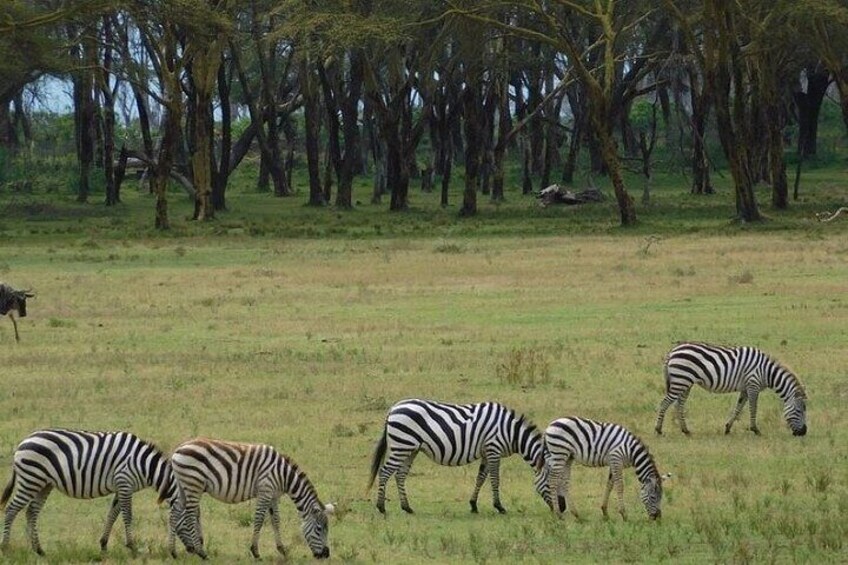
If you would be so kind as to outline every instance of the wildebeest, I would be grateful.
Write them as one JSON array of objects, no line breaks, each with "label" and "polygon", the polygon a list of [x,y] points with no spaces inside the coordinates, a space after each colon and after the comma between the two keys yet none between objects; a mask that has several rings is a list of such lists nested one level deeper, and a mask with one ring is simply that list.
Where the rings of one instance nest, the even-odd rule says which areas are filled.
[{"label": "wildebeest", "polygon": [[20,339],[14,314],[15,310],[21,318],[26,317],[27,313],[26,306],[26,299],[36,296],[28,290],[17,290],[4,283],[0,283],[0,316],[4,316],[8,314],[12,321],[14,328],[16,341],[19,343]]}]

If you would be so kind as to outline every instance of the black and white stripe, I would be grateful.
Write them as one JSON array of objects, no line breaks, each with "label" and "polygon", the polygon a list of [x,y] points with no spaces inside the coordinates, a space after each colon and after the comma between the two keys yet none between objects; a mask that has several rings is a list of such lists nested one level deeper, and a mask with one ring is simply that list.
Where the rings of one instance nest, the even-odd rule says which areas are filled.
[{"label": "black and white stripe", "polygon": [[0,283],[0,316],[8,315],[13,322],[16,342],[20,341],[17,325],[14,315],[15,311],[22,318],[27,316],[26,299],[36,296],[29,291],[16,290],[10,286],[4,283]]},{"label": "black and white stripe", "polygon": [[570,417],[554,420],[545,430],[545,442],[548,450],[547,461],[550,471],[549,480],[551,493],[555,491],[557,498],[556,511],[559,515],[570,507],[572,514],[577,514],[568,501],[568,493],[572,463],[576,461],[582,465],[594,467],[609,466],[609,474],[601,510],[606,517],[611,488],[616,487],[620,514],[626,518],[623,496],[623,469],[633,466],[641,484],[640,497],[651,519],[661,517],[662,479],[654,460],[647,447],[639,438],[620,425],[612,423],[605,423],[583,418]]},{"label": "black and white stripe", "polygon": [[418,399],[400,401],[390,409],[372,461],[370,487],[379,473],[379,484],[376,507],[385,514],[385,492],[387,481],[395,472],[402,510],[412,513],[405,490],[405,481],[415,457],[421,451],[438,464],[449,466],[465,465],[482,458],[470,504],[472,512],[477,512],[477,497],[488,475],[491,480],[494,507],[501,513],[506,512],[500,501],[499,488],[499,467],[501,458],[516,453],[536,469],[536,490],[547,500],[544,491],[547,485],[542,474],[544,463],[544,446],[541,433],[532,423],[506,406],[492,402],[458,405]]},{"label": "black and white stripe", "polygon": [[332,505],[323,506],[314,487],[304,472],[292,461],[267,445],[238,443],[204,438],[197,438],[181,444],[171,456],[171,463],[184,498],[186,528],[192,543],[191,549],[205,559],[207,555],[204,549],[199,504],[201,496],[205,492],[221,502],[236,503],[258,498],[254,518],[254,530],[250,550],[254,557],[259,558],[258,543],[260,530],[269,512],[274,531],[277,549],[281,554],[285,553],[280,531],[279,498],[285,493],[292,499],[302,519],[302,532],[315,558],[327,558],[330,553],[327,543],[328,515],[333,509]]},{"label": "black and white stripe", "polygon": [[806,416],[806,393],[798,378],[790,371],[755,347],[724,347],[699,343],[682,343],[671,350],[666,359],[665,366],[666,393],[659,407],[655,430],[661,435],[665,413],[672,403],[676,403],[676,414],[684,434],[690,433],[685,420],[685,403],[692,387],[696,384],[711,392],[724,393],[739,392],[739,397],[731,415],[725,426],[725,433],[729,433],[734,422],[739,416],[746,402],[750,405],[750,431],[760,434],[756,421],[758,393],[766,388],[774,389],[784,404],[784,417],[795,436],[803,436],[807,433]]},{"label": "black and white stripe", "polygon": [[[150,486],[158,491],[161,499],[168,499],[176,510],[179,506],[177,487],[167,457],[153,445],[127,432],[92,432],[61,429],[49,429],[34,432],[19,443],[14,455],[12,476],[3,493],[0,508],[11,499],[6,510],[1,548],[8,546],[12,524],[20,510],[27,507],[27,529],[33,550],[43,556],[38,534],[37,523],[39,514],[49,494],[54,488],[72,498],[89,499],[115,494],[100,541],[101,549],[105,551],[113,524],[121,512],[126,528],[126,544],[132,551],[136,548],[132,530],[132,497],[135,492]],[[175,555],[174,526],[179,513],[172,512],[169,534],[169,549]]]}]

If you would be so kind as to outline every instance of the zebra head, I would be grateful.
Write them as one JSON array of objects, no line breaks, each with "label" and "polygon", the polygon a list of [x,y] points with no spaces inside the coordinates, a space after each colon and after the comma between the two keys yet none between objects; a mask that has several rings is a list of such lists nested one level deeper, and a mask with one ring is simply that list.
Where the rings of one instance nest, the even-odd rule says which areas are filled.
[{"label": "zebra head", "polygon": [[170,500],[170,506],[169,527],[171,532],[175,533],[185,547],[188,553],[196,553],[194,537],[194,522],[190,519],[185,510],[184,498],[180,496],[181,492]]},{"label": "zebra head", "polygon": [[330,557],[330,552],[327,542],[327,538],[329,526],[328,519],[328,515],[334,512],[334,506],[331,504],[323,505],[316,501],[314,504],[310,505],[301,512],[302,526],[302,531],[305,539],[316,560]]},{"label": "zebra head", "polygon": [[546,455],[541,455],[537,464],[534,479],[534,486],[537,492],[551,509],[553,509],[553,505],[549,480],[550,472],[550,467],[547,463]]},{"label": "zebra head", "polygon": [[806,397],[801,393],[796,392],[791,398],[786,401],[784,408],[784,416],[794,436],[803,436],[807,434],[806,415]]},{"label": "zebra head", "polygon": [[650,518],[654,520],[661,517],[662,483],[662,478],[659,474],[651,473],[641,484],[640,497]]},{"label": "zebra head", "polygon": [[550,471],[547,461],[548,453],[541,431],[524,417],[520,416],[516,421],[517,430],[513,434],[518,443],[512,448],[521,454],[524,459],[535,469],[534,486],[536,490],[548,506],[552,506],[548,481]]}]

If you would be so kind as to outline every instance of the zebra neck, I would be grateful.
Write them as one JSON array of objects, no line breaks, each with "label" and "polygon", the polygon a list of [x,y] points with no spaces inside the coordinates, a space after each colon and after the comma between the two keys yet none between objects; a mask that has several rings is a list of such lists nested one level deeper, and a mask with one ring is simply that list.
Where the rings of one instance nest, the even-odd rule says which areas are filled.
[{"label": "zebra neck", "polygon": [[517,428],[516,435],[517,444],[514,448],[514,452],[519,453],[526,462],[534,467],[543,455],[543,445],[542,434],[534,425],[522,422],[521,426]]},{"label": "zebra neck", "polygon": [[657,468],[654,460],[647,448],[639,439],[634,436],[631,446],[631,460],[640,483],[644,483],[653,477],[659,476],[659,472]]},{"label": "zebra neck", "polygon": [[797,380],[793,374],[776,363],[770,361],[766,371],[766,385],[774,390],[784,403],[784,404],[795,398],[800,391],[803,396],[802,390]]},{"label": "zebra neck", "polygon": [[296,468],[291,468],[292,474],[286,482],[286,492],[292,500],[299,512],[302,514],[306,513],[310,507],[319,502],[317,494],[311,482],[305,473]]},{"label": "zebra neck", "polygon": [[167,459],[160,452],[154,451],[146,465],[142,466],[144,478],[148,486],[151,486],[159,492],[161,499],[170,501],[176,493],[176,483],[171,466]]}]

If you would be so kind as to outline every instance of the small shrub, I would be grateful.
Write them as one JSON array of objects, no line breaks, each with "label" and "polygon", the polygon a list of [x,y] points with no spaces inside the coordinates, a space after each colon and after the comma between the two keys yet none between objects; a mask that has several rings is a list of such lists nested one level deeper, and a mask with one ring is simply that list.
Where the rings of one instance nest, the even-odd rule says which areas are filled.
[{"label": "small shrub", "polygon": [[466,250],[465,247],[459,244],[445,241],[438,244],[434,247],[434,253],[455,254],[460,254],[465,253]]},{"label": "small shrub", "polygon": [[551,379],[550,362],[544,352],[534,348],[514,348],[506,355],[504,360],[496,366],[496,374],[499,380],[507,384],[528,388],[549,383]]},{"label": "small shrub", "polygon": [[745,270],[739,275],[732,276],[728,278],[729,283],[734,284],[749,284],[753,283],[754,277],[752,273],[748,270]]},{"label": "small shrub", "polygon": [[49,327],[54,328],[71,328],[76,327],[76,323],[74,321],[55,318],[50,318],[48,322]]}]

